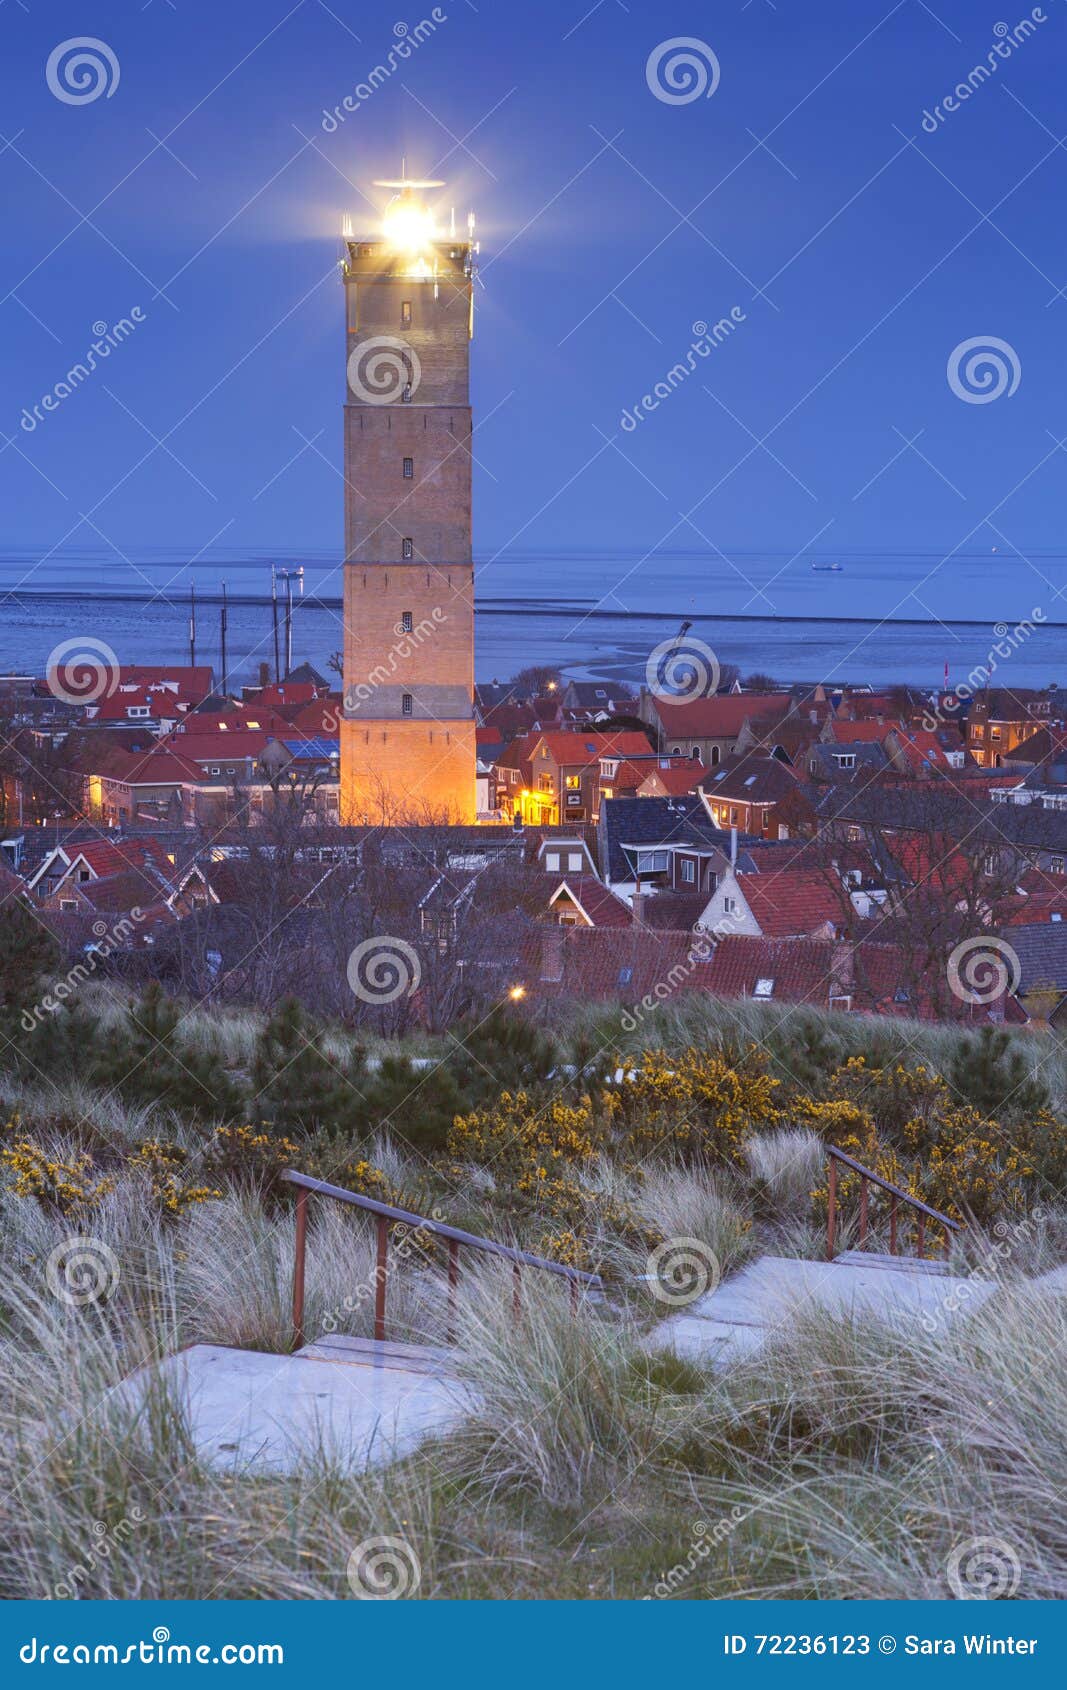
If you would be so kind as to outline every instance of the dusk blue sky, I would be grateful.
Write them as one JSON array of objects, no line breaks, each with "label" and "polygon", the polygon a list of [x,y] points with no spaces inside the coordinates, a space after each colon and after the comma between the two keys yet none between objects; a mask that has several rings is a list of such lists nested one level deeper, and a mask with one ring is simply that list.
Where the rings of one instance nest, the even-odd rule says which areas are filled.
[{"label": "dusk blue sky", "polygon": [[[441,204],[476,209],[483,256],[474,357],[476,554],[720,549],[742,553],[1064,551],[1067,313],[1066,17],[1062,0],[1045,0],[1046,21],[931,135],[921,120],[1030,8],[964,0],[725,0],[721,5],[575,0],[444,0],[445,20],[361,109],[328,134],[321,118],[387,57],[398,21],[413,29],[432,7],[329,0],[130,0],[130,4],[6,0],[0,11],[3,136],[16,139],[0,156],[4,219],[0,321],[4,367],[0,476],[5,546],[56,554],[165,549],[340,554],[344,304],[336,270],[340,215],[374,228],[374,179],[400,167],[447,178]],[[69,106],[49,92],[44,65],[58,42],[86,34],[108,42],[121,67],[114,96]],[[659,42],[700,37],[721,67],[715,95],[672,106],[650,92],[645,65]],[[945,363],[960,342],[992,335],[1010,345],[1020,374],[1017,390],[988,404],[965,403],[950,388]],[[30,434],[19,420],[89,347],[94,322],[114,323],[137,305],[146,320],[109,363]],[[619,420],[689,350],[695,321],[726,317],[734,306],[745,320],[672,396],[628,434]]]}]

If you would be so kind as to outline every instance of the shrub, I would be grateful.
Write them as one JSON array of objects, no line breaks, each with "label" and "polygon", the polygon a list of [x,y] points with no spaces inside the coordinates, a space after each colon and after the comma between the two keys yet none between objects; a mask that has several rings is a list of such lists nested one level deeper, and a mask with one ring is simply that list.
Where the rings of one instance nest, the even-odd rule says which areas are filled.
[{"label": "shrub", "polygon": [[777,1122],[775,1095],[779,1082],[768,1075],[765,1055],[751,1045],[732,1063],[726,1056],[689,1047],[674,1055],[662,1050],[644,1051],[634,1071],[614,1090],[616,1122],[625,1146],[643,1156],[660,1148],[686,1157],[699,1156],[711,1162],[741,1163],[744,1139],[751,1130]]}]

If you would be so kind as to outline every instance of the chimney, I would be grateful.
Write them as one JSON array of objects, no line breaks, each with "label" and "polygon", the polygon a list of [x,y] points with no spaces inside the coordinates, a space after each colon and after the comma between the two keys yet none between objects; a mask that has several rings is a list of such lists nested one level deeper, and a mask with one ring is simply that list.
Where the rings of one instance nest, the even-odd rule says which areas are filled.
[{"label": "chimney", "polygon": [[730,855],[730,863],[732,869],[736,869],[737,855],[737,835],[738,831],[736,826],[731,826]]},{"label": "chimney", "polygon": [[562,982],[564,969],[564,947],[566,935],[565,929],[558,925],[544,925],[541,935],[541,966],[540,977],[542,981],[552,983]]},{"label": "chimney", "polygon": [[262,689],[268,686],[270,679],[270,672],[268,663],[262,660],[259,665],[259,685]]},{"label": "chimney", "polygon": [[645,926],[645,912],[648,898],[648,894],[638,885],[632,897],[631,904],[634,926]]}]

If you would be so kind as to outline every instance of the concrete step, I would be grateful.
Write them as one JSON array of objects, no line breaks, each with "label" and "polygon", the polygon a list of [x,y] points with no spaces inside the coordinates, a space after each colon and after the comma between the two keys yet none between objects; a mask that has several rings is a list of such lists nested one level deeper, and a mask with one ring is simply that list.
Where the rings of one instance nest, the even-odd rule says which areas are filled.
[{"label": "concrete step", "polygon": [[470,1410],[473,1401],[467,1389],[448,1374],[430,1351],[404,1359],[399,1352],[418,1346],[381,1345],[376,1352],[371,1340],[352,1340],[329,1346],[329,1353],[272,1354],[199,1344],[133,1376],[119,1389],[134,1404],[142,1401],[153,1376],[168,1382],[184,1405],[198,1456],[212,1467],[243,1473],[291,1473],[309,1467],[322,1452],[343,1469],[355,1472],[397,1460],[411,1453],[427,1436],[455,1430]]},{"label": "concrete step", "polygon": [[887,1269],[893,1271],[920,1273],[943,1277],[949,1275],[949,1264],[943,1260],[876,1253],[863,1250],[848,1250],[833,1258],[834,1265],[856,1266]]},{"label": "concrete step", "polygon": [[454,1354],[446,1348],[385,1341],[334,1333],[320,1337],[295,1353],[299,1357],[345,1364],[388,1368],[432,1374],[440,1376],[454,1371]]},{"label": "concrete step", "polygon": [[996,1289],[995,1284],[924,1271],[920,1263],[894,1271],[895,1258],[881,1258],[851,1251],[831,1262],[772,1257],[760,1258],[704,1296],[664,1319],[646,1340],[652,1349],[673,1348],[680,1354],[721,1367],[757,1351],[778,1332],[787,1330],[799,1311],[821,1310],[829,1316],[901,1324],[912,1330],[931,1331],[931,1322],[947,1322],[971,1311]]}]

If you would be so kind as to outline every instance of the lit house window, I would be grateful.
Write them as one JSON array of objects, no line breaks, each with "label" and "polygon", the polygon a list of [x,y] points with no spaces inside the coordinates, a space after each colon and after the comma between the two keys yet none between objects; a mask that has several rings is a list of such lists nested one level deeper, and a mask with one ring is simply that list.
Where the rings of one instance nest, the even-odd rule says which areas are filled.
[{"label": "lit house window", "polygon": [[414,475],[414,465],[412,456],[403,458],[403,477],[410,480]]},{"label": "lit house window", "polygon": [[412,716],[413,712],[413,695],[405,692],[402,696],[402,715],[406,717]]},{"label": "lit house window", "polygon": [[411,559],[413,556],[413,539],[405,536],[402,540],[402,559]]},{"label": "lit house window", "polygon": [[413,631],[413,613],[410,611],[403,611],[401,618],[401,631],[404,633],[409,633]]}]

